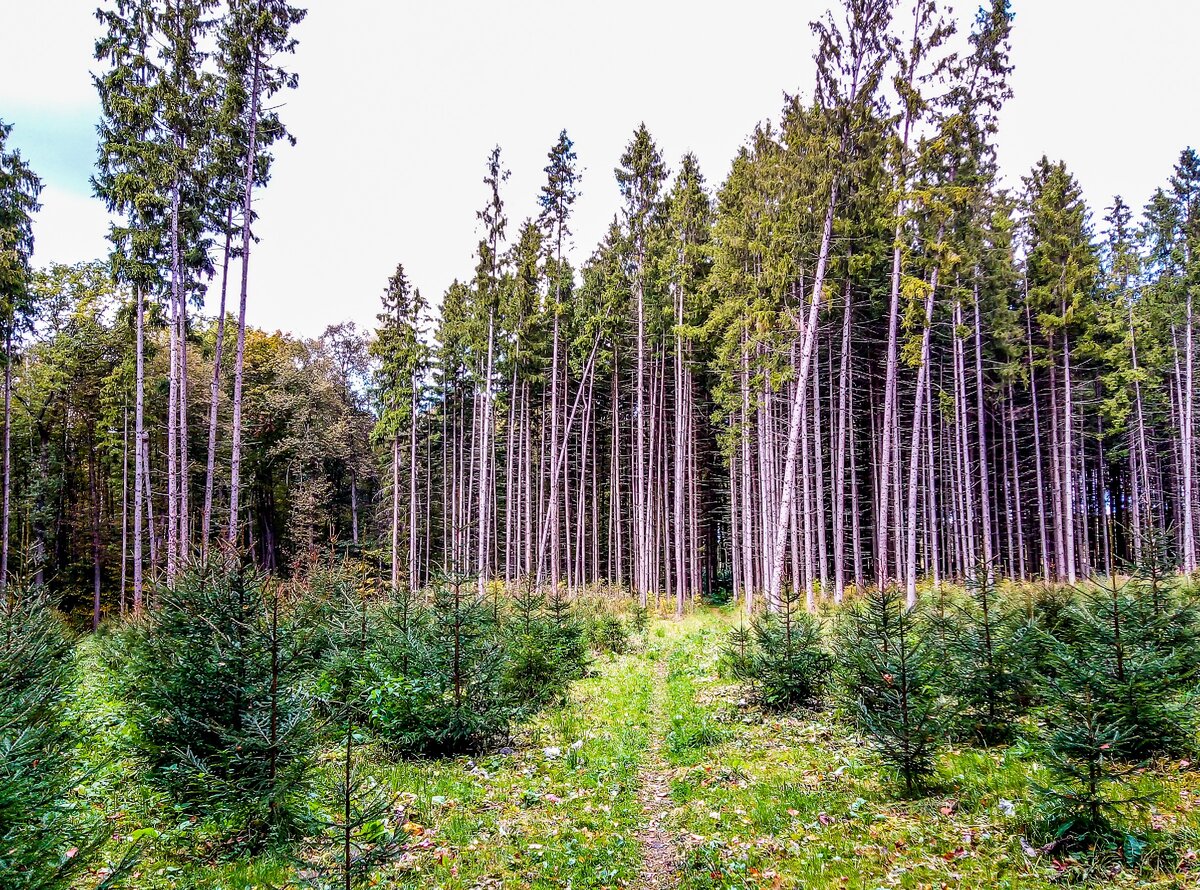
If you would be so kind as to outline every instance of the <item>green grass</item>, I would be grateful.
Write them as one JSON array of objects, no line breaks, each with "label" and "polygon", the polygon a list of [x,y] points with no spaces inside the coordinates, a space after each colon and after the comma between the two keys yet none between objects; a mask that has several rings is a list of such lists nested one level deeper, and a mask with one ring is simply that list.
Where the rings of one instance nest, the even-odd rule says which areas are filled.
[{"label": "green grass", "polygon": [[[1156,804],[1136,833],[1144,843],[1139,867],[1127,867],[1114,855],[1068,861],[1022,851],[1022,841],[1035,817],[1032,801],[1039,770],[1031,748],[1020,743],[991,751],[959,747],[941,757],[932,793],[916,800],[899,800],[895,785],[835,713],[769,715],[746,703],[742,689],[719,676],[717,657],[730,617],[708,609],[681,622],[655,621],[628,654],[598,658],[593,675],[576,684],[570,701],[519,730],[510,753],[427,761],[395,761],[368,750],[372,773],[396,794],[402,809],[395,816],[408,838],[403,856],[380,875],[379,886],[406,888],[636,888],[642,859],[637,834],[645,819],[638,795],[638,774],[656,737],[672,782],[664,824],[679,838],[682,888],[1049,888],[1070,885],[1196,888],[1200,879],[1200,773],[1178,761],[1155,763],[1137,777],[1140,790],[1155,793]],[[93,641],[80,647],[83,669],[78,707],[93,719],[96,732],[83,753],[96,772],[80,791],[83,804],[104,810],[118,839],[109,852],[113,859],[136,832],[145,852],[132,885],[140,890],[295,888],[293,850],[241,861],[218,848],[214,834],[141,781],[121,742],[126,730]]]}]

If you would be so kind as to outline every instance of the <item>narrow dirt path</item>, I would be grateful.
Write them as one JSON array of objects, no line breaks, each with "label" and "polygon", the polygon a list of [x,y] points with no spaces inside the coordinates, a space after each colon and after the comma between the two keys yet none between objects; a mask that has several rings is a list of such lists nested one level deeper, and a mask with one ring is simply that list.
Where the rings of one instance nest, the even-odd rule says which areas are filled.
[{"label": "narrow dirt path", "polygon": [[646,821],[638,833],[643,855],[643,864],[636,886],[640,890],[661,890],[677,886],[678,882],[679,854],[675,841],[670,831],[661,824],[671,810],[670,787],[670,768],[663,755],[667,664],[667,653],[656,664],[653,686],[649,745],[639,776],[639,797]]}]

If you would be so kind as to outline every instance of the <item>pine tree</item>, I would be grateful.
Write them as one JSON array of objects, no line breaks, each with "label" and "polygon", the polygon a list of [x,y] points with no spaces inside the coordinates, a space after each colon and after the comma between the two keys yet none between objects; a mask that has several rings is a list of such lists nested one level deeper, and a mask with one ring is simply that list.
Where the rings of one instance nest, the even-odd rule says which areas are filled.
[{"label": "pine tree", "polygon": [[[1130,753],[1129,730],[1118,721],[1114,721],[1102,703],[1095,698],[1091,683],[1085,681],[1056,686],[1054,718],[1047,725],[1039,741],[1042,764],[1050,780],[1035,785],[1043,810],[1047,828],[1056,843],[1066,848],[1111,845],[1116,835],[1117,823],[1148,804],[1149,798],[1132,787],[1135,768],[1125,761]],[[1087,666],[1076,666],[1075,680]]]},{"label": "pine tree", "polygon": [[[512,722],[519,713],[519,705],[504,694],[505,653],[492,608],[466,574],[447,574],[434,585],[432,600],[422,615],[408,625],[411,641],[404,673],[380,670],[372,712],[372,725],[381,741],[396,752],[423,755],[443,755],[477,750],[507,736]],[[396,665],[389,647],[371,658]]]},{"label": "pine tree", "polygon": [[8,147],[12,127],[0,118],[0,337],[4,344],[5,365],[4,386],[4,420],[2,516],[0,520],[0,598],[4,595],[8,580],[10,534],[12,390],[13,348],[22,328],[28,324],[35,309],[31,301],[30,279],[33,248],[32,217],[40,208],[38,200],[43,184],[17,151]]},{"label": "pine tree", "polygon": [[409,537],[407,582],[411,590],[416,587],[415,473],[415,441],[419,410],[427,365],[427,350],[421,336],[425,305],[419,290],[410,286],[403,265],[398,265],[384,292],[376,336],[369,351],[378,361],[375,377],[375,392],[380,408],[374,436],[389,447],[391,463],[391,582],[393,589],[399,590],[401,575],[400,545],[401,523],[401,437],[407,430],[411,447],[407,449],[410,468],[408,533]]},{"label": "pine tree", "polygon": [[918,611],[907,609],[901,596],[890,588],[873,593],[845,615],[840,625],[837,648],[837,668],[845,694],[863,732],[881,760],[896,771],[909,795],[919,790],[934,773],[937,756],[941,748],[947,712],[946,703],[940,699],[944,659],[924,629]]},{"label": "pine tree", "polygon": [[965,596],[945,618],[945,635],[950,668],[946,673],[947,693],[956,699],[955,718],[964,730],[989,745],[1009,740],[1016,729],[1016,723],[1028,706],[1032,693],[1030,646],[1032,630],[1022,609],[1011,605],[997,592],[986,568],[980,564],[968,582]]},{"label": "pine tree", "polygon": [[252,569],[214,562],[190,568],[171,586],[161,590],[154,614],[129,630],[125,653],[116,657],[133,730],[133,745],[155,780],[185,806],[216,820],[232,843],[254,847],[297,834],[303,827],[315,738],[313,721],[305,694],[305,679],[320,648],[320,627],[308,603],[287,598],[283,590]]},{"label": "pine tree", "polygon": [[242,421],[247,303],[252,235],[254,186],[265,178],[263,167],[269,165],[271,155],[265,150],[279,139],[292,140],[277,114],[267,103],[282,89],[294,89],[298,83],[298,75],[285,69],[276,61],[279,55],[294,52],[297,44],[291,30],[302,21],[307,12],[282,0],[232,0],[222,28],[221,39],[226,70],[225,87],[243,97],[244,116],[240,144],[245,145],[241,165],[244,172],[242,189],[241,276],[234,373],[230,487],[229,540],[237,544],[240,532],[240,479],[242,439]]},{"label": "pine tree", "polygon": [[832,660],[822,645],[821,625],[817,619],[803,609],[802,592],[789,587],[783,589],[778,610],[755,615],[748,633],[743,628],[732,632],[726,648],[735,677],[753,687],[765,708],[775,710],[816,707],[822,702],[830,676]]},{"label": "pine tree", "polygon": [[[559,534],[560,450],[565,447],[560,438],[560,400],[566,401],[559,387],[560,376],[561,316],[563,312],[563,252],[572,234],[569,225],[571,211],[578,196],[580,174],[576,166],[577,158],[573,142],[563,129],[548,155],[549,162],[545,169],[547,180],[539,196],[540,211],[538,221],[544,232],[547,251],[553,246],[553,270],[550,276],[553,289],[551,359],[549,371],[550,385],[549,496],[549,506],[540,538],[546,538],[545,529],[549,531],[550,582],[552,591],[556,591],[559,583]],[[546,543],[542,540],[538,547],[536,581],[540,587],[545,561]]]},{"label": "pine tree", "polygon": [[1200,617],[1193,605],[1145,596],[1130,583],[1113,578],[1079,593],[1068,609],[1052,654],[1050,681],[1056,693],[1068,700],[1084,700],[1101,725],[1117,727],[1122,737],[1119,756],[1136,759],[1159,755],[1187,754],[1194,750],[1196,725],[1189,695],[1197,674],[1196,655],[1200,648]]},{"label": "pine tree", "polygon": [[[110,836],[103,822],[84,813],[71,799],[87,775],[74,747],[88,729],[68,712],[68,698],[73,680],[70,642],[46,592],[9,589],[0,605],[0,757],[0,886],[14,890],[66,890],[80,886],[82,872],[95,865],[101,846]],[[99,889],[117,886],[127,876],[134,859],[128,855],[108,877],[94,885]]]},{"label": "pine tree", "polygon": [[[342,577],[332,577],[327,647],[323,654],[322,683],[317,695],[338,748],[333,770],[326,770],[318,780],[316,792],[326,804],[321,834],[307,841],[301,878],[303,885],[318,890],[346,890],[369,885],[378,869],[402,853],[401,833],[395,823],[397,796],[366,770],[361,748],[371,716],[375,676],[370,660],[371,640],[379,626],[364,594]],[[397,591],[399,597],[410,593]]]}]

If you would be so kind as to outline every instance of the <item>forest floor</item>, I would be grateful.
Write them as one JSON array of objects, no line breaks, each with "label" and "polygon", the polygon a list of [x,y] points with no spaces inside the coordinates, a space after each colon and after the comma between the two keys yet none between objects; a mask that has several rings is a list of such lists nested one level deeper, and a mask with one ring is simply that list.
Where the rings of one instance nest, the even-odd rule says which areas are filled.
[{"label": "forest floor", "polygon": [[[1096,865],[1039,852],[1022,834],[1030,823],[1036,763],[1026,744],[995,750],[955,749],[942,756],[933,791],[918,800],[904,800],[848,727],[831,714],[780,716],[763,713],[736,686],[718,676],[718,658],[730,618],[708,610],[681,621],[654,621],[628,655],[598,657],[591,676],[577,684],[570,701],[521,729],[510,748],[474,758],[405,762],[372,761],[378,778],[399,796],[407,841],[403,856],[379,874],[378,886],[404,888],[685,888],[1036,888],[1074,885],[1200,888],[1200,772],[1186,762],[1160,762],[1140,773],[1138,789],[1155,794],[1140,868],[1128,870],[1115,855]],[[103,717],[108,737],[92,755],[108,763],[85,792],[94,803],[103,803],[118,835],[140,837],[147,850],[133,885],[139,890],[178,888],[241,890],[293,887],[294,861],[282,855],[232,862],[215,855],[204,830],[137,780],[132,765],[119,759],[121,722],[114,708]],[[88,692],[94,707],[102,680],[92,673]]]}]

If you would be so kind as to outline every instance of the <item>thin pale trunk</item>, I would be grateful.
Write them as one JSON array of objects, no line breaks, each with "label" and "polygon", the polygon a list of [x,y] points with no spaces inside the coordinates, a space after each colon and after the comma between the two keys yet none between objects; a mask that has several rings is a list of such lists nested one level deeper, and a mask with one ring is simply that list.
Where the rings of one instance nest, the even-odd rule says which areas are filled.
[{"label": "thin pale trunk", "polygon": [[233,209],[231,204],[227,211],[219,307],[210,393],[209,422],[206,464],[205,489],[201,535],[201,561],[206,560],[210,541],[215,478],[215,461],[218,436],[220,379],[223,361],[228,276],[231,250]]},{"label": "thin pale trunk", "polygon": [[12,359],[12,331],[15,321],[10,318],[6,327],[5,344],[4,417],[3,470],[3,514],[0,520],[0,600],[7,591],[9,551],[10,544],[11,480]]},{"label": "thin pale trunk", "polygon": [[979,303],[978,272],[976,269],[973,291],[974,301],[974,336],[977,438],[979,461],[980,496],[982,525],[981,531],[982,543],[982,556],[989,582],[994,576],[990,490],[991,480],[989,474],[986,429],[982,351],[982,328]]},{"label": "thin pale trunk", "polygon": [[797,377],[798,385],[797,397],[792,409],[788,425],[787,446],[777,520],[772,544],[770,600],[778,601],[779,583],[784,557],[785,533],[792,504],[792,482],[795,476],[800,432],[801,415],[806,401],[805,396],[810,369],[832,238],[833,221],[838,191],[836,179],[831,187],[830,197],[826,209],[821,245],[808,310],[808,316],[803,328],[803,340]]},{"label": "thin pale trunk", "polygon": [[851,285],[846,282],[843,312],[838,390],[837,438],[834,465],[833,543],[834,549],[834,602],[840,605],[844,599],[845,581],[845,479],[847,430],[849,419],[848,399],[849,393],[849,363],[851,320]]},{"label": "thin pale trunk", "polygon": [[[923,404],[927,388],[926,383],[929,372],[930,344],[934,303],[940,269],[935,265],[925,298],[920,360],[916,386],[911,435],[907,493],[906,584],[906,601],[909,608],[915,607],[917,600],[916,578],[917,572],[917,501],[919,477]],[[944,233],[940,230],[936,242],[940,243]]]},{"label": "thin pale trunk", "polygon": [[260,49],[256,44],[252,49],[254,56],[247,125],[248,145],[245,160],[245,174],[243,198],[242,249],[241,278],[239,300],[238,330],[235,355],[231,457],[229,527],[228,531],[229,541],[236,545],[239,537],[240,519],[239,507],[242,434],[242,407],[248,284],[249,268],[252,242],[251,223],[253,213],[252,196],[257,158],[257,127],[258,123],[261,79],[261,66]]},{"label": "thin pale trunk", "polygon": [[1064,400],[1063,473],[1064,485],[1063,500],[1067,578],[1069,584],[1076,584],[1076,557],[1074,519],[1073,453],[1073,442],[1072,427],[1073,419],[1069,340],[1064,332],[1063,343],[1063,367],[1064,379],[1063,384]]},{"label": "thin pale trunk", "polygon": [[399,436],[394,436],[392,446],[392,508],[391,531],[391,583],[393,591],[397,591],[399,587],[399,541],[400,509],[399,482]]},{"label": "thin pale trunk", "polygon": [[144,384],[144,294],[139,285],[136,289],[135,347],[136,351],[135,388],[135,461],[133,557],[133,607],[135,614],[140,613],[143,606],[143,565],[142,554],[143,524],[143,509],[147,492],[144,487],[145,469]]},{"label": "thin pale trunk", "polygon": [[[1033,418],[1034,434],[1033,448],[1035,460],[1036,483],[1040,544],[1040,556],[1044,583],[1049,583],[1051,578],[1049,563],[1049,546],[1047,528],[1042,457],[1042,440],[1040,424],[1033,349],[1031,324],[1026,283],[1026,313],[1031,401]],[[1014,430],[1014,449],[1016,447]]]}]

